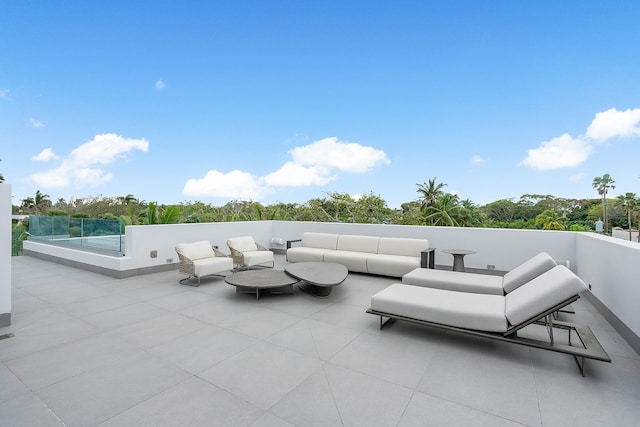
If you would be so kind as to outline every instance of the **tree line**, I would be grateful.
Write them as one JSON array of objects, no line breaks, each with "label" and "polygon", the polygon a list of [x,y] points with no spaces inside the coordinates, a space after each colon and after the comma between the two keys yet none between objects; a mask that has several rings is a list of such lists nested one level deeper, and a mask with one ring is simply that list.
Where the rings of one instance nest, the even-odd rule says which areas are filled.
[{"label": "tree line", "polygon": [[215,206],[198,201],[187,201],[174,205],[166,205],[140,200],[132,195],[113,197],[96,196],[66,200],[62,198],[53,203],[48,195],[38,190],[33,198],[24,198],[19,206],[13,205],[14,214],[61,215],[83,218],[112,219],[121,220],[124,225],[269,220],[365,223],[446,226],[592,231],[597,220],[604,221],[606,233],[613,227],[631,228],[629,224],[637,225],[640,214],[640,201],[634,193],[627,193],[611,200],[607,196],[609,190],[615,188],[614,182],[610,175],[606,174],[601,177],[595,177],[592,186],[600,193],[601,199],[564,199],[552,195],[524,194],[518,199],[502,199],[480,206],[468,199],[460,199],[458,195],[446,192],[446,183],[438,182],[436,177],[415,185],[418,196],[414,201],[403,203],[399,209],[389,208],[385,200],[372,192],[355,198],[346,193],[332,192],[324,193],[324,197],[314,198],[302,203],[276,203],[265,205],[259,202],[235,200],[220,206]]}]

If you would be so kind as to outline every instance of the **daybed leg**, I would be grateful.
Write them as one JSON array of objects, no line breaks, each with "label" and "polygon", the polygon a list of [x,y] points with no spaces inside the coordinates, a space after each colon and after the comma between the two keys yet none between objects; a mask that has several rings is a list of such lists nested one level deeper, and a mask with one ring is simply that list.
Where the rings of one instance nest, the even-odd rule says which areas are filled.
[{"label": "daybed leg", "polygon": [[383,323],[383,316],[380,316],[380,328],[381,330],[395,319],[392,318],[389,318],[385,321]]},{"label": "daybed leg", "polygon": [[573,357],[577,364],[582,376],[584,377],[584,370],[585,358],[583,357],[578,358],[580,357],[574,355]]}]

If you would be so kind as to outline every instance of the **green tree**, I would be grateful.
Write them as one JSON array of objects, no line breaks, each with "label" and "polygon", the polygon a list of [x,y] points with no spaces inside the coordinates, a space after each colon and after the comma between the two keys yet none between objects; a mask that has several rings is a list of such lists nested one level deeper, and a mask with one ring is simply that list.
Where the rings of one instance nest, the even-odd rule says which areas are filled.
[{"label": "green tree", "polygon": [[604,228],[605,226],[604,232],[607,233],[608,229],[607,206],[607,194],[609,189],[615,189],[614,181],[609,174],[605,174],[601,177],[595,177],[592,183],[592,187],[597,190],[598,194],[602,197],[602,205]]},{"label": "green tree", "polygon": [[447,193],[443,193],[438,199],[434,205],[426,207],[424,211],[426,222],[432,225],[439,226],[458,226],[462,208],[459,202],[459,196]]},{"label": "green tree", "polygon": [[542,225],[543,230],[564,230],[565,226],[566,218],[560,215],[557,211],[553,210],[546,210],[536,217],[535,222],[536,226]]},{"label": "green tree", "polygon": [[[1,172],[0,175],[0,183],[3,183],[5,179],[3,175],[2,174]],[[1,162],[1,158],[0,160]]]},{"label": "green tree", "polygon": [[417,191],[420,195],[419,199],[421,203],[421,209],[424,211],[427,207],[434,206],[440,198],[444,193],[443,188],[448,185],[444,183],[437,183],[436,181],[437,177],[432,178],[422,184],[416,184],[418,187]]},{"label": "green tree", "polygon": [[632,240],[632,211],[638,206],[639,202],[637,198],[635,193],[628,192],[624,195],[620,195],[617,197],[618,201],[622,203],[624,206],[627,217],[627,222],[629,233],[629,240]]}]

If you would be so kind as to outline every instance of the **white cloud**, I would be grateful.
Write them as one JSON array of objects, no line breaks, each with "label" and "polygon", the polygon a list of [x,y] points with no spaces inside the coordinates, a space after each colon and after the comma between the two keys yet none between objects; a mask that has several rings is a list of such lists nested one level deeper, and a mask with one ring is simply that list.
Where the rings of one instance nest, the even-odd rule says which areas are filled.
[{"label": "white cloud", "polygon": [[354,172],[359,173],[366,172],[375,166],[390,163],[384,151],[356,143],[348,143],[339,141],[337,137],[328,137],[305,146],[295,148],[290,152],[295,163],[311,166],[323,166],[330,169],[336,169],[346,172]]},{"label": "white cloud", "polygon": [[294,148],[290,152],[293,160],[287,162],[277,170],[262,177],[256,177],[247,172],[236,170],[228,173],[224,173],[216,170],[210,170],[204,178],[194,178],[188,180],[183,189],[185,195],[197,197],[218,197],[248,199],[255,200],[274,192],[277,187],[322,186],[339,178],[337,172],[343,172],[362,173],[367,172],[377,165],[390,163],[384,151],[354,143],[347,143],[341,142],[335,137],[320,140],[308,145]]},{"label": "white cloud", "polygon": [[[113,134],[95,135],[93,140],[87,142],[77,147],[66,157],[62,160],[60,165],[56,168],[34,174],[30,177],[37,185],[46,188],[61,188],[71,186],[78,188],[87,187],[96,187],[111,180],[113,174],[95,166],[106,165],[112,163],[121,158],[126,157],[132,150],[148,151],[148,142],[144,139],[132,139]],[[54,155],[52,149],[46,149],[35,157],[34,160],[51,159],[60,157],[46,157]]]},{"label": "white cloud", "polygon": [[45,148],[37,155],[32,157],[32,160],[37,161],[44,161],[55,160],[60,158],[59,156],[55,154],[51,148]]},{"label": "white cloud", "polygon": [[6,89],[2,90],[0,90],[0,98],[9,98],[10,90]]},{"label": "white cloud", "polygon": [[528,151],[528,156],[521,162],[517,165],[524,166],[529,166],[539,170],[546,170],[577,166],[586,160],[593,151],[593,146],[582,139],[578,138],[574,138],[568,134],[563,135],[541,143],[539,147]]},{"label": "white cloud", "polygon": [[287,162],[278,170],[264,177],[264,181],[267,185],[285,187],[310,186],[320,186],[324,185],[338,178],[335,174],[331,174],[328,168],[316,166],[305,166],[301,164],[293,162]]},{"label": "white cloud", "polygon": [[36,119],[34,118],[30,118],[27,122],[27,126],[36,129],[45,127],[44,126],[44,124]]},{"label": "white cloud", "polygon": [[597,113],[594,119],[588,128],[586,134],[587,138],[597,141],[603,141],[617,137],[623,137],[640,136],[640,109],[629,109],[625,111],[619,111],[613,108],[603,112]]},{"label": "white cloud", "polygon": [[486,163],[487,161],[487,159],[483,158],[482,157],[478,155],[474,155],[471,159],[471,163],[475,165],[482,165]]},{"label": "white cloud", "polygon": [[189,179],[182,190],[185,195],[196,197],[221,197],[225,198],[255,200],[273,191],[266,187],[262,184],[262,179],[245,172],[239,170],[235,170],[228,173],[223,173],[216,170],[210,170],[202,179]]},{"label": "white cloud", "polygon": [[166,86],[163,80],[161,79],[160,79],[155,83],[155,87],[157,90],[161,90],[165,88]]}]

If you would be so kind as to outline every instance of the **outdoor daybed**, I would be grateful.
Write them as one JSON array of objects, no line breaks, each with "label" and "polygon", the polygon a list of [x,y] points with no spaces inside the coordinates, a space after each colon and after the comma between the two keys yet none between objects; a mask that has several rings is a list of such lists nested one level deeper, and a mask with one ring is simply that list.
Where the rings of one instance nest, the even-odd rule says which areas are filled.
[{"label": "outdoor daybed", "polygon": [[[396,319],[509,342],[572,355],[584,376],[584,358],[610,362],[610,358],[588,327],[561,321],[554,320],[553,314],[563,307],[579,299],[579,293],[587,290],[584,282],[564,266],[558,265],[505,295],[496,295],[464,292],[415,286],[398,283],[392,285],[371,297],[371,307],[365,312],[380,316],[380,328]],[[546,325],[549,340],[518,337],[518,331],[533,323]],[[555,329],[568,330],[568,343],[559,343],[553,333]],[[576,332],[580,346],[571,345],[572,332]],[[383,323],[383,318],[389,319]]]},{"label": "outdoor daybed", "polygon": [[[420,266],[424,251],[428,249],[428,240],[424,239],[365,236],[361,235],[342,235],[326,233],[304,232],[301,240],[292,240],[287,242],[287,261],[292,262],[329,262],[345,265],[350,272],[366,273],[396,277],[400,277]],[[301,242],[301,246],[291,247],[291,242]]]},{"label": "outdoor daybed", "polygon": [[503,276],[429,269],[421,268],[415,269],[403,276],[402,281],[405,284],[455,291],[497,295],[503,295],[507,294],[556,266],[557,264],[553,258],[544,251],[535,256],[508,272]]}]

